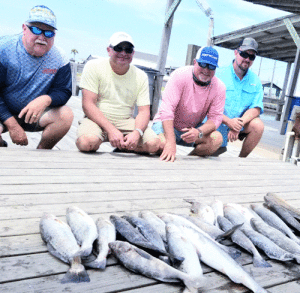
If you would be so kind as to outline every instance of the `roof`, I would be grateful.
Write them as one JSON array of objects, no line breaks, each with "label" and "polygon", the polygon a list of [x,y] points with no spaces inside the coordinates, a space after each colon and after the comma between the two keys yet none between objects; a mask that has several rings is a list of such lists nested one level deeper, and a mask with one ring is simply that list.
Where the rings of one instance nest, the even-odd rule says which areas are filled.
[{"label": "roof", "polygon": [[[265,86],[271,85],[271,82],[269,81],[261,81],[262,85]],[[274,83],[272,85],[273,88],[277,88],[281,90],[281,88]]]},{"label": "roof", "polygon": [[258,54],[259,56],[281,61],[290,62],[294,62],[297,48],[284,22],[285,19],[289,19],[293,25],[298,34],[300,34],[300,15],[294,14],[278,18],[272,20],[231,32],[217,36],[212,38],[214,45],[230,49],[236,49],[241,41],[246,37],[253,37],[258,43]]},{"label": "roof", "polygon": [[250,2],[254,4],[257,4],[266,6],[277,9],[293,13],[299,13],[300,15],[300,0],[243,0],[249,2]]}]

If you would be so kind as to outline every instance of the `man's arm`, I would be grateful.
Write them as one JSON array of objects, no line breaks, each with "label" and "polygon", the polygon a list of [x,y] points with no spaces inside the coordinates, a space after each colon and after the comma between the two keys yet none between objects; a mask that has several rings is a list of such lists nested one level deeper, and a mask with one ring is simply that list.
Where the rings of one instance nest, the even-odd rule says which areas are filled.
[{"label": "man's arm", "polygon": [[166,120],[162,122],[164,130],[164,133],[166,141],[163,151],[160,157],[160,159],[167,162],[168,161],[174,162],[176,154],[176,139],[174,131],[174,124],[173,120]]},{"label": "man's arm", "polygon": [[150,105],[146,105],[148,106],[139,106],[138,109],[138,114],[135,119],[135,128],[132,132],[125,136],[124,140],[124,144],[125,148],[131,150],[135,150],[138,145],[139,140],[141,136],[138,130],[135,129],[139,129],[144,132],[147,127],[150,120]]},{"label": "man's arm", "polygon": [[97,106],[97,101],[98,95],[86,89],[82,89],[82,97],[83,95],[82,102],[83,110],[86,116],[94,122],[105,131],[107,132],[109,141],[113,147],[123,148],[124,141],[123,140],[123,135],[114,125],[110,123]]},{"label": "man's arm", "polygon": [[70,98],[72,94],[72,77],[70,63],[68,63],[62,67],[58,69],[57,73],[56,73],[50,88],[47,94],[51,97],[51,106],[61,106],[66,104]]},{"label": "man's arm", "polygon": [[248,123],[259,116],[260,114],[260,109],[259,107],[255,107],[255,108],[248,109],[243,115],[241,118],[243,122],[244,125]]}]

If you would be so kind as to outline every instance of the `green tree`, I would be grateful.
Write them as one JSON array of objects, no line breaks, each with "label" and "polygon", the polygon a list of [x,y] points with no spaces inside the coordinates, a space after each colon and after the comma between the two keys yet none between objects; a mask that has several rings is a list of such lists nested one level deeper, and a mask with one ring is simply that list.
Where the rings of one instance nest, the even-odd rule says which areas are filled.
[{"label": "green tree", "polygon": [[77,49],[72,49],[71,52],[71,54],[75,55],[74,56],[74,61],[75,59],[76,54],[78,54],[78,53]]}]

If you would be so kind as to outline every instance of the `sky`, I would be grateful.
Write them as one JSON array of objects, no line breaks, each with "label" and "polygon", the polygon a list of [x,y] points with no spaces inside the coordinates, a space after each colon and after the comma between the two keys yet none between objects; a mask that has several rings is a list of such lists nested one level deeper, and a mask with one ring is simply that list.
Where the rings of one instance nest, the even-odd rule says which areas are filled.
[{"label": "sky", "polygon": [[[156,55],[159,54],[167,4],[169,0],[45,0],[41,1],[27,0],[16,0],[12,1],[0,0],[0,36],[21,33],[22,23],[28,18],[29,10],[36,5],[45,5],[54,11],[57,18],[57,26],[58,30],[55,39],[55,44],[61,48],[69,58],[73,57],[70,50],[75,49],[79,52],[76,56],[76,61],[85,59],[90,55],[107,56],[106,48],[110,37],[114,32],[123,31],[131,35],[135,43],[135,50]],[[185,65],[188,44],[194,44],[200,46],[206,45],[208,32],[209,19],[198,6],[196,0],[182,0],[175,13],[174,18],[168,53],[167,66],[178,67]],[[214,36],[229,32],[287,15],[287,12],[274,9],[240,0],[206,0],[214,15]],[[261,80],[271,80],[274,66],[274,61],[258,57],[252,66],[253,72],[258,73],[261,62],[260,76]],[[216,47],[219,53],[219,67],[226,66],[232,61],[234,56],[233,51]],[[274,83],[282,88],[286,66],[286,62],[277,62],[275,72]]]}]

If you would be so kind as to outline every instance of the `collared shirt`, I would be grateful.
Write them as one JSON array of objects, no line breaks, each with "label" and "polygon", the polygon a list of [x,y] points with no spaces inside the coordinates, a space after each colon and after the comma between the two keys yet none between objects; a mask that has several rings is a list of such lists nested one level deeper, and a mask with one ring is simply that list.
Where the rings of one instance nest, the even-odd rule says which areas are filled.
[{"label": "collared shirt", "polygon": [[253,72],[249,69],[241,81],[236,74],[233,67],[233,63],[225,68],[220,68],[215,74],[225,83],[226,89],[226,97],[224,113],[229,119],[240,117],[249,109],[259,107],[261,115],[263,112],[263,90],[261,82],[258,76]]},{"label": "collared shirt", "polygon": [[150,105],[148,76],[145,72],[135,66],[130,64],[129,70],[123,75],[116,74],[112,69],[108,58],[96,59],[88,61],[84,68],[81,78],[80,87],[88,90],[98,95],[97,105],[101,111],[106,116],[113,116],[126,119],[132,117],[135,105],[140,106],[145,106]]},{"label": "collared shirt", "polygon": [[158,113],[154,116],[154,122],[158,121],[173,120],[174,122],[174,127],[179,130],[186,128],[194,127],[204,120],[205,116],[209,120],[213,121],[217,129],[222,121],[225,99],[225,86],[215,75],[208,86],[201,86],[196,84],[193,79],[193,66],[185,66],[174,71],[169,80],[163,93],[162,100]]},{"label": "collared shirt", "polygon": [[22,35],[16,35],[12,36],[0,37],[0,121],[3,122],[14,115],[18,115],[23,108],[34,99],[45,94],[50,96],[52,100],[51,106],[60,106],[66,104],[72,94],[71,90],[72,82],[70,63],[57,47],[53,46],[50,51],[41,57],[34,57],[27,52],[22,41]]}]

